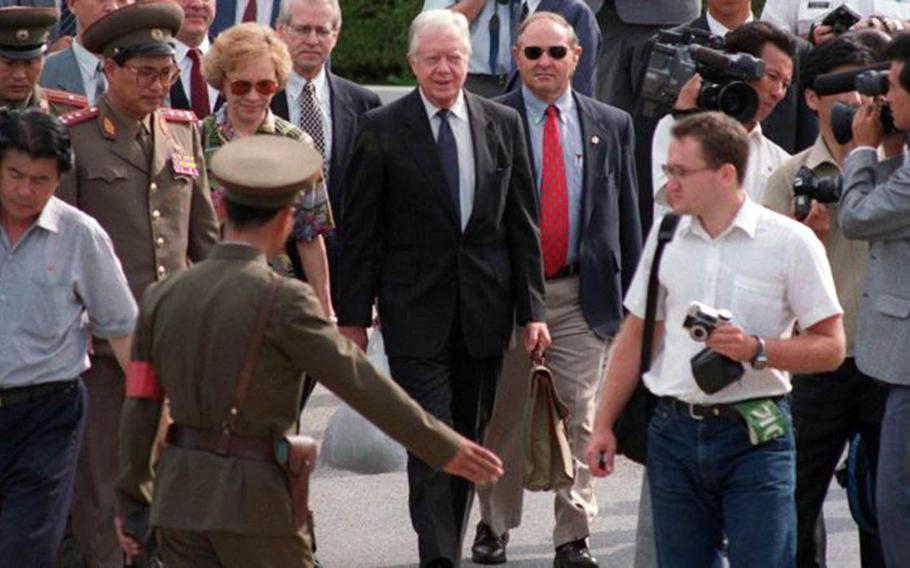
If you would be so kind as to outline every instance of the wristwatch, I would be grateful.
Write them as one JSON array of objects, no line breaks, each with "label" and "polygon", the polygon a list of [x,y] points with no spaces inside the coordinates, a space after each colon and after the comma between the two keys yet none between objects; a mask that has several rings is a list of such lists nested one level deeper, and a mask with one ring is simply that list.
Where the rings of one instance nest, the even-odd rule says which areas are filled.
[{"label": "wristwatch", "polygon": [[758,345],[758,349],[750,364],[754,370],[762,370],[766,368],[768,364],[765,341],[760,337],[756,335],[752,335],[757,341]]}]

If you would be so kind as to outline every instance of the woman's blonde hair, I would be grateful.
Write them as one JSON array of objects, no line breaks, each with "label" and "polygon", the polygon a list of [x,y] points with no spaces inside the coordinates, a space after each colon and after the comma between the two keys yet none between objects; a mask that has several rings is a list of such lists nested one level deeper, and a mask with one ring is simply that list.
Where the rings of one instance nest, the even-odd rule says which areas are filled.
[{"label": "woman's blonde hair", "polygon": [[274,67],[279,88],[285,88],[292,65],[291,57],[286,45],[272,28],[253,23],[244,23],[231,27],[219,35],[203,58],[203,73],[206,81],[213,87],[222,92],[227,74],[239,65],[263,58],[270,59]]}]

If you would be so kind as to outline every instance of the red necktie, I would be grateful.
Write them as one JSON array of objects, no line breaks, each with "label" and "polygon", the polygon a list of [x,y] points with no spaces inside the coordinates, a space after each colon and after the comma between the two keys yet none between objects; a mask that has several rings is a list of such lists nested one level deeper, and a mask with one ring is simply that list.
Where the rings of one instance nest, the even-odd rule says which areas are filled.
[{"label": "red necktie", "polygon": [[201,69],[201,54],[198,48],[193,48],[188,51],[188,55],[192,61],[190,84],[190,90],[191,108],[200,120],[204,118],[210,114],[210,101],[206,83],[203,77]]},{"label": "red necktie", "polygon": [[257,18],[257,0],[249,0],[245,8],[242,18],[242,23],[251,22],[256,22]]},{"label": "red necktie", "polygon": [[568,199],[562,146],[560,140],[558,118],[559,111],[553,104],[546,109],[546,121],[544,127],[542,155],[541,214],[541,241],[544,263],[545,276],[554,276],[564,267],[567,257],[568,235]]}]

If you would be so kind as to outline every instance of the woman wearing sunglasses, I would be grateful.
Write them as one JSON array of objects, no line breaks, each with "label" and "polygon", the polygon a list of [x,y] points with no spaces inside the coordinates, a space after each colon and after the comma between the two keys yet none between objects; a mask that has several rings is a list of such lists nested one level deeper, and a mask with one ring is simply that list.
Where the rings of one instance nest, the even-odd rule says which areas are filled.
[{"label": "woman wearing sunglasses", "polygon": [[[220,109],[202,121],[204,151],[207,165],[216,150],[235,138],[254,135],[269,135],[286,136],[313,146],[311,137],[289,122],[273,114],[269,107],[274,94],[285,87],[292,64],[286,45],[271,28],[252,23],[235,26],[221,33],[206,54],[203,63],[203,71],[207,82],[222,93],[227,102]],[[333,318],[334,314],[331,304],[327,262],[322,235],[335,228],[325,184],[320,182],[312,191],[301,194],[298,202],[292,238],[295,242],[305,276],[316,292],[327,317]],[[293,276],[293,268],[288,255],[280,254],[269,261],[281,275]],[[210,176],[213,200],[220,218],[224,218],[220,187]]]}]

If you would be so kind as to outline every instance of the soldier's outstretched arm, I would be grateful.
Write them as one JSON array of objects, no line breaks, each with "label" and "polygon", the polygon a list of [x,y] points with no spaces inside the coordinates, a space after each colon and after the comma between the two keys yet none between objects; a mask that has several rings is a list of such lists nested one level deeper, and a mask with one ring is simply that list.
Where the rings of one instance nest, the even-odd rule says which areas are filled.
[{"label": "soldier's outstretched arm", "polygon": [[454,457],[447,462],[442,469],[448,473],[465,478],[474,483],[480,485],[493,482],[503,475],[502,461],[493,453],[487,449],[463,437],[461,443]]}]

